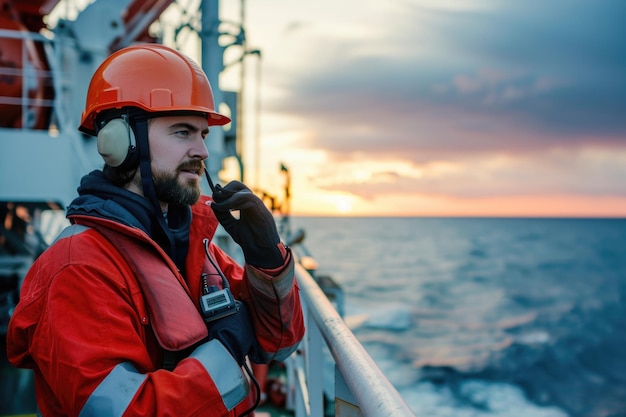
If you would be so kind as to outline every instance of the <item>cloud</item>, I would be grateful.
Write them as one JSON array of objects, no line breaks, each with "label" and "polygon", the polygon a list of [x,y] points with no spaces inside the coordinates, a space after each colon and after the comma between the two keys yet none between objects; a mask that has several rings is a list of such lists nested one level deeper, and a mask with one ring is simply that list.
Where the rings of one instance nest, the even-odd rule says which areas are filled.
[{"label": "cloud", "polygon": [[[319,133],[311,145],[341,154],[357,150],[361,152],[405,152],[409,148],[422,155],[432,151],[437,158],[444,152],[498,151],[585,144],[590,141],[613,144],[626,142],[626,45],[622,40],[626,35],[626,30],[618,17],[626,15],[623,2],[606,0],[599,2],[555,2],[539,5],[521,1],[497,3],[471,11],[430,10],[405,4],[403,9],[388,10],[375,30],[378,38],[327,38],[325,33],[309,33],[310,38],[301,44],[299,53],[312,51],[302,62],[310,63],[310,71],[286,74],[277,70],[272,80],[281,85],[282,99],[271,103],[270,110],[300,118]],[[320,44],[311,45],[312,39],[319,39]]]},{"label": "cloud", "polygon": [[361,165],[375,168],[367,175],[363,167],[359,173],[358,163],[346,167],[335,175],[326,172],[312,177],[319,188],[334,191],[344,191],[369,200],[392,195],[404,194],[477,198],[524,195],[542,196],[561,195],[586,195],[590,197],[626,196],[626,188],[622,185],[626,174],[626,152],[616,154],[608,150],[584,149],[574,153],[561,150],[552,151],[539,160],[529,155],[525,157],[500,155],[475,157],[454,161],[434,161],[411,167],[400,164],[397,170],[378,169],[375,162]]},{"label": "cloud", "polygon": [[[332,3],[322,0],[323,16],[317,18],[312,9],[282,27],[289,32],[264,65],[264,110],[276,116],[288,117],[290,136],[300,138],[290,143],[305,162],[307,151],[317,157],[307,165],[307,184],[321,191],[351,194],[370,201],[402,195],[468,199],[525,196],[586,196],[590,198],[624,197],[626,193],[626,50],[625,2],[621,0],[529,2],[521,0],[503,2],[494,0],[454,2],[415,0],[388,2],[341,3],[344,14],[333,15]],[[351,3],[354,13],[345,11]]]}]

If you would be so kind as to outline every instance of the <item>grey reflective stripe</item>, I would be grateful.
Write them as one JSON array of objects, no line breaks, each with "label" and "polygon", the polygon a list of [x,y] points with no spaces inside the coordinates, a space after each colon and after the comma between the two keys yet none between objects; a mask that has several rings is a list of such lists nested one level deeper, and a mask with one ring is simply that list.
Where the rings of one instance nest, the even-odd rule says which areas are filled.
[{"label": "grey reflective stripe", "polygon": [[62,239],[68,237],[79,234],[89,229],[89,227],[77,224],[73,224],[73,225],[68,226],[60,232],[58,236],[57,236],[52,244],[53,244]]},{"label": "grey reflective stripe", "polygon": [[230,411],[238,404],[247,397],[249,389],[248,382],[239,366],[235,360],[221,343],[217,340],[212,340],[197,348],[190,356],[196,359],[201,363],[212,378],[222,398],[225,407]]},{"label": "grey reflective stripe", "polygon": [[92,393],[80,413],[78,417],[105,417],[122,416],[130,403],[146,379],[147,375],[139,373],[131,363],[126,362],[117,365]]},{"label": "grey reflective stripe", "polygon": [[273,353],[265,352],[261,352],[261,357],[265,362],[269,362],[272,360],[281,361],[285,361],[292,353],[296,351],[299,345],[299,342],[289,347],[285,347]]}]

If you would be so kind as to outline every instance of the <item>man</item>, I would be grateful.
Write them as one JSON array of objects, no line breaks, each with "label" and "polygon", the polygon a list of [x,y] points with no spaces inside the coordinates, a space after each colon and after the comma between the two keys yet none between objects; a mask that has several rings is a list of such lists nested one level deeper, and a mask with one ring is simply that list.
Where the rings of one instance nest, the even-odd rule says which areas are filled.
[{"label": "man", "polygon": [[[8,334],[8,359],[16,366],[34,369],[38,408],[43,416],[233,416],[243,411],[249,388],[244,372],[246,356],[258,364],[285,358],[295,350],[304,333],[300,301],[294,278],[292,253],[281,243],[271,213],[249,189],[237,181],[215,189],[212,199],[200,195],[200,184],[207,152],[204,142],[211,126],[229,123],[228,117],[215,112],[211,88],[205,74],[193,61],[174,50],[161,45],[147,44],[123,48],[104,61],[91,80],[79,130],[97,136],[98,150],[105,160],[104,169],[84,176],[78,189],[79,194],[66,211],[71,224],[33,265],[24,281],[19,303],[12,316]],[[219,221],[242,249],[247,264],[242,268],[210,241]],[[239,220],[232,217],[231,210],[240,210]]]}]

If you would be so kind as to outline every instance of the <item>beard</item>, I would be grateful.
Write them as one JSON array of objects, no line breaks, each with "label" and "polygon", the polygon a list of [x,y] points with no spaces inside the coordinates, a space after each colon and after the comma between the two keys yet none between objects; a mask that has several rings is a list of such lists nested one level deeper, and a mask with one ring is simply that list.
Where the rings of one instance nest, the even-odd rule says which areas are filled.
[{"label": "beard", "polygon": [[152,172],[155,189],[158,200],[169,204],[186,205],[194,205],[198,200],[201,193],[200,179],[194,180],[187,180],[181,183],[179,179],[179,173],[184,170],[197,170],[201,174],[204,169],[204,163],[201,161],[189,161],[178,166],[175,172],[161,171],[153,169]]}]

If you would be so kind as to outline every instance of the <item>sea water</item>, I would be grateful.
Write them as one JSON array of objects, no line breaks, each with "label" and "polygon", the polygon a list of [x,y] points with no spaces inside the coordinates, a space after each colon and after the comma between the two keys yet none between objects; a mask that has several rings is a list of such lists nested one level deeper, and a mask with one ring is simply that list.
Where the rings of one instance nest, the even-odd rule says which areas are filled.
[{"label": "sea water", "polygon": [[327,218],[297,217],[291,219],[292,227],[305,229],[304,244],[321,266],[317,274],[330,274],[343,288],[345,295],[345,319],[357,337],[397,389],[417,416],[474,416],[587,417],[626,416],[626,219],[384,218]]}]

